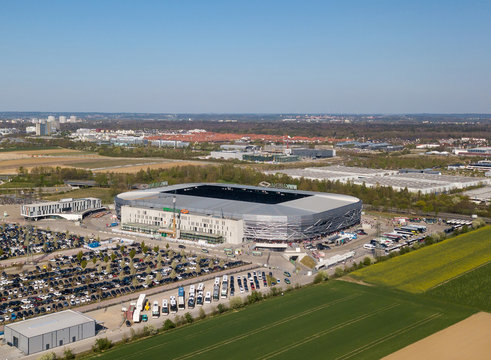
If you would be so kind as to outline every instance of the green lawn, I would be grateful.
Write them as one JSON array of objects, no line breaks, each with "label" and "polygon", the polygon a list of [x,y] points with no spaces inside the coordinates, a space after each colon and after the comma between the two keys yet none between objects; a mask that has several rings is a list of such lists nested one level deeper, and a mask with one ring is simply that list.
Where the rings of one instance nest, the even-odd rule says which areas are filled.
[{"label": "green lawn", "polygon": [[415,293],[421,293],[439,284],[484,264],[491,259],[491,226],[482,228],[406,254],[376,264],[351,273],[353,277],[373,284],[392,287]]},{"label": "green lawn", "polygon": [[331,282],[299,290],[249,306],[241,310],[201,321],[137,342],[121,346],[95,357],[105,359],[225,359],[229,358],[244,359],[378,359],[469,316],[473,310],[416,295],[339,281]]},{"label": "green lawn", "polygon": [[486,311],[491,312],[491,262],[487,264],[471,271],[429,290],[426,294],[432,297],[436,297],[450,302],[462,304],[474,307]]}]

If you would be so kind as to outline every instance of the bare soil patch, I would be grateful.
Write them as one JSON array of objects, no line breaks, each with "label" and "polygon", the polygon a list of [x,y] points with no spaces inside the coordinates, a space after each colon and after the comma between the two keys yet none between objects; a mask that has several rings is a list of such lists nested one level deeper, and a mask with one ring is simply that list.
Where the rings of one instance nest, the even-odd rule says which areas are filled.
[{"label": "bare soil patch", "polygon": [[406,347],[382,359],[385,360],[411,360],[416,359],[423,360],[428,359],[437,360],[441,359],[450,360],[470,359],[477,360],[490,358],[491,350],[491,313],[480,312],[443,330],[429,336]]}]

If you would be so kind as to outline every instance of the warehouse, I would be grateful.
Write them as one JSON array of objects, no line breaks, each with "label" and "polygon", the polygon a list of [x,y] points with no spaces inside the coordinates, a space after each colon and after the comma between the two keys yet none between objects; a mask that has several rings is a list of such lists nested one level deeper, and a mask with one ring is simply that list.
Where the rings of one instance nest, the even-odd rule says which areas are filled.
[{"label": "warehouse", "polygon": [[305,179],[346,183],[350,182],[357,185],[364,185],[367,187],[376,187],[380,186],[389,187],[397,191],[406,190],[410,192],[426,194],[439,193],[446,193],[453,190],[459,189],[463,189],[474,186],[479,186],[491,184],[491,180],[483,177],[469,177],[463,176],[441,175],[440,172],[431,170],[412,170],[408,169],[394,170],[375,169],[358,167],[336,166],[315,167],[300,169],[297,168],[272,171],[265,171],[266,174],[284,174],[296,179]]},{"label": "warehouse", "polygon": [[96,332],[96,321],[93,319],[73,310],[67,310],[5,325],[4,334],[4,343],[17,348],[27,355],[51,349],[58,346],[68,345],[77,341],[95,336]]},{"label": "warehouse", "polygon": [[362,203],[359,199],[344,195],[227,184],[200,183],[196,184],[183,184],[147,190],[122,193],[115,197],[115,206],[123,230],[139,232],[194,241],[205,241],[209,243],[224,243],[239,244],[245,241],[277,242],[307,240],[322,236],[359,223]]}]

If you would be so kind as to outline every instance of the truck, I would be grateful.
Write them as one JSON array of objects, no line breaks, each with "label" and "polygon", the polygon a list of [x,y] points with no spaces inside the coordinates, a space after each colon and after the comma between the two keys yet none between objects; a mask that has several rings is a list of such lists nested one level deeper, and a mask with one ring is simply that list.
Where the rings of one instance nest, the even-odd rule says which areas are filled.
[{"label": "truck", "polygon": [[160,314],[160,310],[158,301],[154,301],[153,303],[152,310],[152,317],[155,318],[159,318]]},{"label": "truck", "polygon": [[133,322],[135,323],[139,323],[141,320],[141,310],[137,308],[136,308],[134,312],[133,313]]},{"label": "truck", "polygon": [[118,223],[116,222],[112,222],[114,223],[110,223],[106,224],[106,227],[114,227],[118,226]]},{"label": "truck", "polygon": [[171,296],[170,299],[170,311],[173,313],[177,313],[178,309],[176,300],[174,296]]},{"label": "truck", "polygon": [[178,290],[178,308],[181,309],[185,309],[185,296],[184,287],[180,286]]},{"label": "truck", "polygon": [[140,294],[138,300],[137,299],[136,309],[143,311],[144,307],[146,303],[146,295],[144,294]]}]

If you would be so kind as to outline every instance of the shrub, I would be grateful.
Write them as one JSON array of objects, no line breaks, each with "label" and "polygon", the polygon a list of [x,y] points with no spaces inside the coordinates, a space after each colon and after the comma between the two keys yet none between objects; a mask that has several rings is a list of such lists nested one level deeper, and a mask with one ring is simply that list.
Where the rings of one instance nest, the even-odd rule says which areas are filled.
[{"label": "shrub", "polygon": [[175,322],[176,326],[179,326],[184,324],[185,322],[185,320],[183,316],[177,315],[175,317]]},{"label": "shrub", "polygon": [[200,307],[199,313],[199,317],[200,319],[204,319],[206,316],[206,314],[202,307]]},{"label": "shrub", "polygon": [[321,282],[324,281],[328,280],[328,276],[327,272],[323,271],[319,271],[314,278],[313,283],[316,284]]},{"label": "shrub", "polygon": [[70,348],[66,348],[64,351],[64,360],[71,360],[75,359],[75,355],[73,353]]},{"label": "shrub", "polygon": [[256,291],[254,291],[249,295],[247,297],[247,302],[250,304],[256,303],[262,299],[262,294]]},{"label": "shrub", "polygon": [[101,352],[105,350],[109,349],[113,346],[112,341],[111,341],[106,338],[98,338],[95,343],[92,347],[92,351],[95,352]]},{"label": "shrub", "polygon": [[56,360],[57,358],[56,354],[54,352],[50,352],[52,353],[48,353],[43,355],[38,359],[41,360]]},{"label": "shrub", "polygon": [[145,337],[146,336],[154,335],[157,334],[158,331],[156,330],[154,326],[150,325],[147,325],[143,327],[142,333],[141,335]]},{"label": "shrub", "polygon": [[169,319],[167,319],[163,324],[162,329],[165,331],[172,329],[176,327],[176,324]]},{"label": "shrub", "polygon": [[225,306],[227,305],[222,304],[218,304],[217,306],[217,310],[219,314],[226,312],[229,309]]},{"label": "shrub", "polygon": [[335,270],[335,274],[333,275],[337,278],[340,277],[344,275],[344,270],[342,268],[338,267]]},{"label": "shrub", "polygon": [[364,258],[363,261],[363,265],[368,266],[372,263],[371,262],[370,256],[369,258],[368,256]]},{"label": "shrub", "polygon": [[237,309],[243,306],[243,302],[241,298],[239,297],[234,297],[230,299],[229,305],[231,309]]},{"label": "shrub", "polygon": [[194,320],[193,316],[188,312],[184,315],[184,316],[187,323],[192,323]]}]

